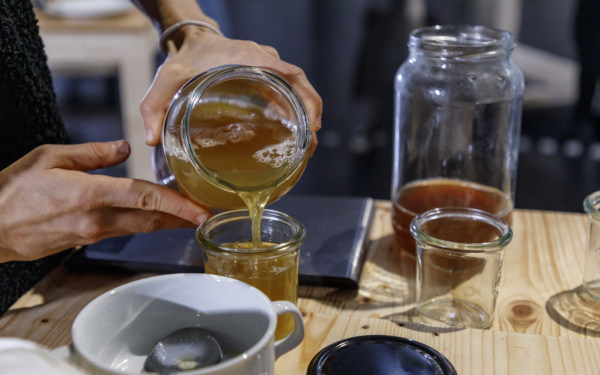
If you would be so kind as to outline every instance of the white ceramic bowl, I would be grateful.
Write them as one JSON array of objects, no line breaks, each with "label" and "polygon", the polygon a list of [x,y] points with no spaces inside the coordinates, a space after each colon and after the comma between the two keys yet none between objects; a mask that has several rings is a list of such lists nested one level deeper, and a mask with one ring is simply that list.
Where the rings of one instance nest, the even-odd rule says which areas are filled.
[{"label": "white ceramic bowl", "polygon": [[[139,374],[142,370],[145,359],[158,340],[181,328],[198,327],[211,331],[219,340],[222,346],[229,347],[236,355],[218,364],[185,373],[191,375],[220,374],[272,374],[275,358],[299,345],[304,335],[304,327],[300,311],[292,303],[285,301],[272,302],[259,290],[245,283],[226,277],[203,274],[173,274],[153,277],[136,281],[119,287],[100,296],[88,304],[77,317],[72,328],[73,345],[76,353],[76,360],[83,369],[93,374]],[[278,314],[293,313],[296,325],[295,332],[274,344],[274,334]]]}]

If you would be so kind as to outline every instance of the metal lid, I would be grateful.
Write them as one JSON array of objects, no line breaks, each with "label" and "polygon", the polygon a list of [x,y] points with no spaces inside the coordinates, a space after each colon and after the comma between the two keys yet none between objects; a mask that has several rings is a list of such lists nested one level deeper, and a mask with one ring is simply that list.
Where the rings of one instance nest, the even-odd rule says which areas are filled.
[{"label": "metal lid", "polygon": [[428,346],[416,341],[400,337],[381,335],[367,335],[354,337],[342,340],[330,345],[322,350],[312,359],[307,371],[307,375],[327,375],[350,374],[387,375],[391,374],[398,375],[406,374],[415,375],[426,375],[433,374],[437,375],[456,374],[454,367],[442,354]]}]

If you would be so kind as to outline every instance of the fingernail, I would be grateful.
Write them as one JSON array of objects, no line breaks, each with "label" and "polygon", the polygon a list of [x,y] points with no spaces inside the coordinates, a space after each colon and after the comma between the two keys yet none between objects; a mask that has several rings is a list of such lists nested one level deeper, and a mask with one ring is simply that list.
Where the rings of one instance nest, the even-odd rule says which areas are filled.
[{"label": "fingernail", "polygon": [[126,154],[130,152],[130,147],[129,143],[125,140],[114,141],[113,146],[118,154]]},{"label": "fingernail", "polygon": [[147,129],[146,132],[146,142],[150,142],[152,141],[154,137],[153,132],[151,129]]},{"label": "fingernail", "polygon": [[321,117],[320,117],[316,119],[316,125],[318,129],[321,129],[322,126],[321,121]]},{"label": "fingernail", "polygon": [[197,224],[199,224],[199,225],[205,222],[207,219],[208,218],[206,214],[200,214],[202,215],[198,215],[196,219]]}]

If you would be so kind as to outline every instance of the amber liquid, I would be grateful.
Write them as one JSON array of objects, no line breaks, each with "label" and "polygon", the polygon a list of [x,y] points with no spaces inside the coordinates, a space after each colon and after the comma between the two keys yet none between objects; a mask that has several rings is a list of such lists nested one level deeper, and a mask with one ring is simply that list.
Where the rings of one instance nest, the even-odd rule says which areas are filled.
[{"label": "amber liquid", "polygon": [[[228,210],[247,207],[252,221],[252,241],[223,245],[240,249],[255,249],[268,248],[274,244],[261,242],[260,225],[265,205],[285,194],[299,179],[308,160],[308,153],[304,154],[301,166],[290,174],[290,169],[296,160],[295,150],[296,134],[293,127],[281,120],[268,115],[258,108],[236,105],[230,102],[208,102],[195,107],[189,122],[189,135],[195,155],[211,177],[202,176],[185,156],[167,153],[167,159],[183,194],[203,205]],[[272,301],[286,300],[296,304],[298,281],[298,266],[297,251],[273,258],[271,254],[259,251],[255,254],[241,254],[218,258],[210,255],[205,261],[205,272],[235,278],[256,287],[268,296]],[[275,337],[276,341],[285,337],[294,330],[293,316],[286,314],[279,317]]]},{"label": "amber liquid", "polygon": [[[216,274],[223,276],[231,277],[251,285],[262,291],[273,301],[285,300],[293,303],[297,303],[298,277],[298,252],[294,251],[275,257],[271,253],[259,251],[255,254],[249,253],[233,255],[229,257],[218,258],[210,255],[205,262],[205,273]],[[275,336],[275,341],[284,338],[294,330],[294,320],[292,314],[284,314],[279,316]],[[262,242],[258,248],[252,242],[244,242],[223,244],[222,246],[240,249],[257,249],[266,248],[276,245],[268,242]]]},{"label": "amber liquid", "polygon": [[300,166],[290,174],[290,168],[296,160],[295,149],[296,132],[294,127],[277,118],[270,117],[258,108],[237,106],[231,103],[219,102],[209,102],[195,107],[189,122],[189,136],[198,160],[206,167],[209,177],[200,175],[186,156],[167,149],[167,159],[183,194],[202,205],[227,210],[249,207],[256,204],[263,207],[283,195],[299,180],[308,160],[308,151],[304,156]]},{"label": "amber liquid", "polygon": [[[416,246],[415,241],[410,232],[410,224],[416,215],[435,208],[446,207],[466,207],[480,209],[500,217],[510,225],[512,221],[513,204],[509,196],[496,189],[479,184],[447,179],[431,179],[412,182],[402,188],[394,204],[392,215],[393,225],[397,244],[401,250],[414,257],[416,253]],[[478,242],[470,226],[457,225],[438,228],[436,234],[439,238],[455,242],[469,243]]]}]

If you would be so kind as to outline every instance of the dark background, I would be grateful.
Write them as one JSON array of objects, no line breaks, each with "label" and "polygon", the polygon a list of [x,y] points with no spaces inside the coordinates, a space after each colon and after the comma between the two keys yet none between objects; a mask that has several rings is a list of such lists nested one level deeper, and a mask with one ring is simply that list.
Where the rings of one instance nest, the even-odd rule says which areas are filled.
[{"label": "dark background", "polygon": [[[203,0],[202,4],[206,12],[218,19],[225,34],[232,38],[249,39],[277,48],[281,58],[302,67],[324,101],[323,128],[319,133],[319,146],[304,175],[292,192],[298,194],[361,196],[389,199],[391,189],[393,114],[393,74],[407,55],[406,39],[414,24],[407,14],[404,1],[297,0],[284,2],[275,0]],[[600,143],[596,142],[593,126],[585,135],[576,152],[565,152],[565,132],[574,124],[573,115],[575,104],[572,100],[565,100],[560,104],[530,105],[526,96],[523,114],[516,197],[516,208],[524,208],[581,212],[583,200],[587,194],[600,189]],[[122,138],[118,94],[118,77],[62,77],[54,78],[61,109],[74,142],[111,140]],[[522,0],[517,49],[521,43],[576,62],[578,57],[574,34],[576,0]],[[464,10],[469,1],[429,1],[425,23],[473,23],[473,16]],[[125,176],[126,170],[122,166],[106,172],[118,176]],[[546,61],[538,61],[541,68]]]}]

